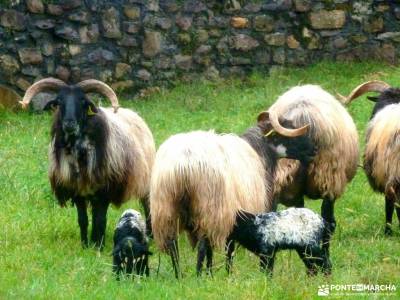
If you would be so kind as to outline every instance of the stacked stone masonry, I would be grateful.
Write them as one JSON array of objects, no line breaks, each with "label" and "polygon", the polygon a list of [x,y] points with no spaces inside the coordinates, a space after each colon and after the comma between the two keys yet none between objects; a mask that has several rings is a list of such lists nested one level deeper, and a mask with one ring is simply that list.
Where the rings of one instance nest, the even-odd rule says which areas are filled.
[{"label": "stacked stone masonry", "polygon": [[21,94],[30,84],[43,77],[54,76],[71,83],[95,77],[110,84],[117,90],[136,90],[144,87],[164,85],[180,79],[188,80],[200,77],[212,79],[229,76],[242,76],[253,70],[267,71],[274,65],[302,66],[325,59],[343,61],[377,59],[396,64],[399,54],[400,32],[400,1],[336,0],[316,1],[294,0],[245,1],[233,0],[218,1],[136,0],[118,0],[112,1],[94,0],[44,1],[40,0],[8,1],[0,3],[0,83],[12,88]]}]

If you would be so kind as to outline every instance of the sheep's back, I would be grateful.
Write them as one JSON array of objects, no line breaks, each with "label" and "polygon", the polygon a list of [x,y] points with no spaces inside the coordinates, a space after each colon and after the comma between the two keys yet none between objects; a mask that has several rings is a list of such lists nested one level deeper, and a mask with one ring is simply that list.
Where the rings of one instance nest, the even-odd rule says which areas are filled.
[{"label": "sheep's back", "polygon": [[[206,235],[214,246],[223,247],[227,237],[230,233],[234,225],[236,214],[240,209],[255,213],[264,211],[270,208],[270,204],[266,202],[265,168],[257,154],[246,142],[236,135],[218,135],[213,132],[196,131],[191,133],[179,134],[171,137],[161,145],[157,153],[153,170],[151,185],[150,202],[154,237],[160,247],[165,250],[165,241],[176,234],[177,219],[180,219],[181,227],[187,225],[185,229],[196,233],[198,237]],[[188,215],[190,216],[190,221],[182,222]]]},{"label": "sheep's back", "polygon": [[400,182],[400,160],[398,159],[400,151],[400,104],[393,104],[387,106],[378,112],[369,123],[367,131],[364,158],[364,163],[366,174],[373,188],[378,191],[382,192],[386,192],[388,188]]}]

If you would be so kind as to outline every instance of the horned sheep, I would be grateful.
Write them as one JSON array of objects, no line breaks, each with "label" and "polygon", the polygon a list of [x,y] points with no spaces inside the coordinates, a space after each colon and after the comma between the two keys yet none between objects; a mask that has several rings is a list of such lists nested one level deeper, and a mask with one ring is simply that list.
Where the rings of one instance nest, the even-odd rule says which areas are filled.
[{"label": "horned sheep", "polygon": [[[287,206],[304,207],[304,196],[314,199],[323,199],[321,210],[321,215],[327,223],[328,229],[332,235],[336,225],[334,213],[335,200],[343,194],[346,186],[355,175],[357,169],[359,156],[358,136],[355,124],[350,115],[341,103],[330,94],[317,85],[304,85],[294,87],[282,94],[269,109],[281,117],[291,121],[295,127],[299,127],[310,123],[310,129],[307,134],[318,150],[313,160],[306,166],[300,162],[289,159],[283,159],[279,161],[276,173],[275,183],[275,207],[279,202]],[[324,246],[329,248],[329,242]]]},{"label": "horned sheep", "polygon": [[[231,134],[217,134],[211,131],[197,131],[175,135],[166,140],[157,151],[151,179],[150,206],[154,238],[160,249],[169,253],[171,257],[176,277],[180,277],[179,254],[177,247],[177,235],[180,230],[186,230],[194,247],[200,239],[197,271],[199,275],[205,255],[207,257],[207,267],[211,272],[212,258],[212,248],[232,244],[227,239],[235,224],[237,211],[244,210],[254,214],[270,210],[272,203],[274,169],[279,155],[308,161],[314,150],[308,139],[303,136],[307,130],[307,125],[297,129],[289,129],[290,124],[281,125],[276,115],[265,112],[260,114],[257,127],[251,128],[241,137]],[[228,270],[234,247],[228,247],[227,252]]]},{"label": "horned sheep", "polygon": [[376,97],[367,97],[372,101],[376,102],[371,115],[366,134],[366,142],[364,156],[364,169],[370,184],[374,190],[385,195],[385,207],[386,217],[385,234],[392,234],[392,219],[395,207],[399,222],[400,224],[400,162],[399,158],[400,148],[399,138],[400,126],[400,89],[391,87],[390,85],[384,82],[375,80],[366,82],[355,88],[345,100],[348,103],[368,92],[377,92],[380,94]]},{"label": "horned sheep", "polygon": [[[104,245],[107,209],[110,203],[118,206],[132,197],[140,198],[144,206],[148,208],[148,201],[150,177],[155,154],[155,145],[152,134],[147,125],[139,115],[128,109],[119,108],[117,96],[111,88],[103,82],[91,79],[83,81],[75,85],[68,85],[59,79],[47,78],[35,83],[28,88],[21,103],[23,107],[27,107],[33,97],[37,94],[44,91],[52,91],[57,93],[57,97],[45,105],[44,110],[55,110],[51,133],[51,141],[48,152],[49,162],[49,177],[52,189],[60,205],[64,207],[69,200],[76,206],[78,215],[82,245],[86,247],[88,243],[87,231],[88,225],[87,207],[89,202],[92,207],[92,224],[91,241],[101,249]],[[88,97],[87,93],[97,93],[106,97],[111,101],[113,108],[102,108],[95,105]]]}]

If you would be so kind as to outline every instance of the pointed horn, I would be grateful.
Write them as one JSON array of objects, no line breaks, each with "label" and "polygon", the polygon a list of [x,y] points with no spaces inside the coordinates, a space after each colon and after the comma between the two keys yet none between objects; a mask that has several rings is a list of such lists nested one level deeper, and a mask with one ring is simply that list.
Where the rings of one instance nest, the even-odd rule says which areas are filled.
[{"label": "pointed horn", "polygon": [[308,124],[299,128],[295,129],[290,129],[282,126],[279,121],[278,116],[275,112],[271,111],[269,111],[269,119],[273,128],[280,134],[289,137],[295,137],[303,135],[307,132],[310,125]]},{"label": "pointed horn", "polygon": [[351,102],[352,100],[357,98],[368,92],[382,92],[391,87],[390,86],[390,85],[382,81],[374,80],[372,81],[368,81],[363,83],[358,86],[346,97],[339,95],[343,104],[347,104]]},{"label": "pointed horn", "polygon": [[25,109],[27,108],[32,98],[39,93],[43,91],[54,91],[56,92],[63,87],[65,87],[68,85],[60,79],[52,78],[51,77],[49,78],[42,79],[32,85],[27,89],[23,98],[21,102],[20,100],[19,102],[24,110]]},{"label": "pointed horn", "polygon": [[96,92],[106,97],[110,100],[115,113],[116,113],[119,107],[119,104],[117,96],[111,87],[103,82],[98,80],[93,79],[90,79],[79,82],[77,85],[78,86],[86,93]]}]

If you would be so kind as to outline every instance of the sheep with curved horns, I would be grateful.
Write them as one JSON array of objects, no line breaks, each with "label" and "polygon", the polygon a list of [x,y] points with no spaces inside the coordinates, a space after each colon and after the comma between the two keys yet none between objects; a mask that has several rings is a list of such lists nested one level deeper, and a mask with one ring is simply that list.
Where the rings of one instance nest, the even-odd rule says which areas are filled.
[{"label": "sheep with curved horns", "polygon": [[[140,198],[145,209],[148,218],[148,200],[150,177],[155,154],[155,145],[151,131],[141,117],[134,112],[128,109],[119,108],[117,96],[111,88],[103,82],[91,79],[83,81],[75,85],[68,85],[60,80],[52,78],[45,78],[35,83],[28,88],[21,103],[23,107],[27,107],[34,96],[42,91],[52,91],[57,92],[57,97],[45,105],[44,110],[55,109],[51,133],[52,138],[49,148],[49,177],[52,189],[60,205],[64,206],[70,199],[77,209],[82,244],[85,248],[88,244],[87,231],[88,226],[87,203],[92,205],[92,224],[91,241],[101,249],[104,245],[107,209],[110,203],[118,206],[132,197]],[[104,108],[98,107],[87,97],[86,93],[98,93],[110,99],[113,108]]]},{"label": "sheep with curved horns", "polygon": [[[200,240],[197,267],[198,274],[200,274],[204,258],[207,256],[207,268],[211,271],[213,247],[222,247],[226,243],[235,223],[237,211],[243,210],[254,214],[271,210],[274,170],[279,155],[308,161],[314,150],[308,139],[303,137],[308,128],[307,125],[297,129],[290,129],[280,124],[276,115],[265,112],[260,114],[257,127],[251,128],[241,137],[231,134],[217,134],[211,131],[197,131],[175,135],[166,140],[160,147],[157,153],[152,173],[150,195],[150,207],[154,239],[161,250],[168,252],[171,257],[176,277],[180,278],[179,257],[177,246],[177,234],[182,230],[187,231],[193,246]],[[231,262],[232,248],[228,246],[227,263]]]},{"label": "sheep with curved horns", "polygon": [[399,157],[400,149],[399,137],[400,127],[400,89],[392,87],[386,83],[381,81],[368,81],[355,88],[345,100],[348,103],[368,92],[379,92],[379,97],[367,97],[372,101],[376,102],[368,126],[366,136],[366,143],[364,157],[364,169],[370,184],[374,190],[385,195],[385,203],[386,219],[385,234],[392,234],[392,218],[395,207],[400,224],[400,161]]},{"label": "sheep with curved horns", "polygon": [[[307,166],[297,161],[285,159],[279,161],[276,173],[275,188],[276,201],[275,206],[279,202],[287,206],[304,207],[304,194],[312,199],[323,199],[321,210],[321,214],[327,224],[327,228],[332,236],[335,229],[336,223],[334,215],[334,201],[342,195],[348,182],[354,177],[357,169],[359,156],[358,136],[354,122],[349,114],[339,101],[319,86],[313,85],[295,86],[283,94],[282,94],[269,109],[281,117],[291,121],[297,127],[310,124],[308,135],[316,146],[318,150],[312,162]],[[323,246],[329,248],[329,242]]]}]

